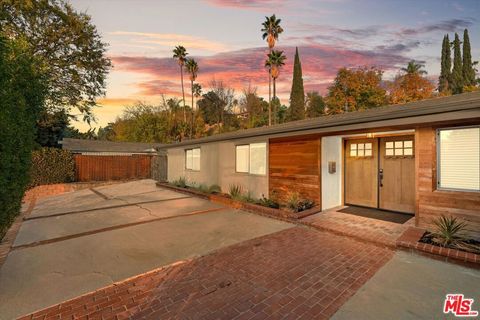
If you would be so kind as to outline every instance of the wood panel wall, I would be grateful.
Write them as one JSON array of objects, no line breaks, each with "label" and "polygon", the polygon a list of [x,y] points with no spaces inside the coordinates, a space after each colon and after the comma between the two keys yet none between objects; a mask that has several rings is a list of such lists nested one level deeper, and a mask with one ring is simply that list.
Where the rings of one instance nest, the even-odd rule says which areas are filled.
[{"label": "wood panel wall", "polygon": [[285,202],[292,192],[298,192],[302,198],[313,200],[317,205],[321,205],[321,198],[320,137],[295,137],[293,138],[275,139],[271,139],[269,145],[269,193],[271,198],[277,197],[280,202]]},{"label": "wood panel wall", "polygon": [[436,143],[436,129],[432,127],[416,128],[416,148],[415,152],[417,177],[416,178],[416,224],[421,227],[432,229],[433,226],[432,221],[442,215],[459,217],[468,223],[468,233],[472,236],[480,239],[480,194],[477,192],[466,192],[437,190]]},{"label": "wood panel wall", "polygon": [[78,155],[75,156],[76,181],[84,182],[93,181],[101,181],[116,180],[150,178],[151,176],[151,155],[115,156]]}]

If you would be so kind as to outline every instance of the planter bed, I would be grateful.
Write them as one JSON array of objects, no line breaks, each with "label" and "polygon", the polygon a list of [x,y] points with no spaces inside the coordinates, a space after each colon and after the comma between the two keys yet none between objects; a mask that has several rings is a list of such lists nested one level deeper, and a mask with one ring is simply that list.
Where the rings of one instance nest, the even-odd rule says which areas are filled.
[{"label": "planter bed", "polygon": [[447,261],[458,261],[465,262],[471,264],[475,264],[475,267],[480,267],[480,254],[477,254],[456,249],[448,248],[435,245],[429,243],[421,242],[422,239],[427,232],[423,229],[416,228],[414,227],[410,227],[397,239],[396,243],[397,247],[401,247],[405,248],[419,251],[424,253],[431,254],[442,257]]},{"label": "planter bed", "polygon": [[253,203],[245,202],[233,199],[226,195],[217,193],[208,194],[191,188],[185,188],[174,186],[168,183],[162,182],[157,182],[158,186],[170,189],[181,193],[193,195],[233,208],[258,213],[283,219],[292,219],[297,220],[312,215],[321,211],[320,207],[317,206],[301,212],[296,213],[289,211],[267,207]]}]

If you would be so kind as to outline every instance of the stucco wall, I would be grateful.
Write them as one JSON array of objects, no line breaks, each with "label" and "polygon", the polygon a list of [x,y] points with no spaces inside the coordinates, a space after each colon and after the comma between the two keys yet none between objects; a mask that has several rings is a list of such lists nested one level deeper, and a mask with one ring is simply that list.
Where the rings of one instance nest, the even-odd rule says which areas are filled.
[{"label": "stucco wall", "polygon": [[[185,177],[188,181],[210,185],[216,184],[221,187],[223,192],[228,193],[230,185],[235,184],[241,185],[245,190],[250,192],[253,197],[259,198],[263,195],[268,196],[268,180],[267,175],[254,175],[235,172],[235,146],[239,144],[262,142],[268,142],[264,139],[250,139],[246,140],[240,140],[216,142],[202,144],[187,148],[200,147],[201,151],[200,162],[200,171],[185,170],[185,148],[172,148],[168,150],[168,181],[176,180],[181,177]],[[267,172],[268,174],[268,153],[267,155]]]},{"label": "stucco wall", "polygon": [[[342,138],[338,136],[331,137],[323,137],[321,143],[322,148],[321,159],[321,169],[322,191],[322,210],[323,210],[342,205],[342,197],[341,193],[342,185],[342,171],[343,166],[342,159]],[[336,173],[332,174],[328,172],[328,162],[335,161],[336,163]]]}]

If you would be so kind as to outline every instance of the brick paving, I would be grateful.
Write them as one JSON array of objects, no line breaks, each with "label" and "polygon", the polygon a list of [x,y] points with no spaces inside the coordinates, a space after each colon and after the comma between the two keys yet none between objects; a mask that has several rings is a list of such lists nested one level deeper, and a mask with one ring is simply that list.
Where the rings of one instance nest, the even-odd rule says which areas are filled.
[{"label": "brick paving", "polygon": [[386,247],[362,242],[346,237],[302,227],[295,227],[222,249],[206,256],[144,274],[96,291],[24,317],[22,319],[219,319],[328,319],[370,278],[393,256],[393,251]]},{"label": "brick paving", "polygon": [[334,210],[330,210],[325,212],[319,213],[305,218],[300,221],[319,229],[332,232],[340,235],[344,235],[365,241],[387,246],[391,248],[396,248],[396,241],[409,227],[414,225],[414,217],[405,223],[401,224],[347,214]]}]

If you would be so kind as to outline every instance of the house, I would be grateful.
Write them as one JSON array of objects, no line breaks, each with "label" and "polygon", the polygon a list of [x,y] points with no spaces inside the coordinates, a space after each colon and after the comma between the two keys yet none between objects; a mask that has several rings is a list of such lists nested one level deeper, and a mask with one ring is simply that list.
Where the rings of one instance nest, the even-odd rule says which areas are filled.
[{"label": "house", "polygon": [[315,201],[323,210],[348,205],[376,208],[415,215],[416,226],[426,227],[432,224],[432,219],[444,215],[453,215],[467,220],[470,232],[480,239],[480,92],[437,98],[400,105],[392,105],[373,109],[298,121],[267,127],[255,128],[184,141],[160,147],[168,152],[168,181],[183,177],[192,182],[219,185],[225,193],[233,183],[240,185],[254,196],[276,197],[283,202],[293,190],[299,192],[301,196]]},{"label": "house", "polygon": [[166,177],[166,157],[165,152],[158,150],[163,144],[153,143],[113,142],[109,141],[91,140],[64,138],[60,143],[63,149],[68,150],[74,154],[75,161],[76,181],[102,181],[147,178],[154,178],[158,180],[164,180]]}]

